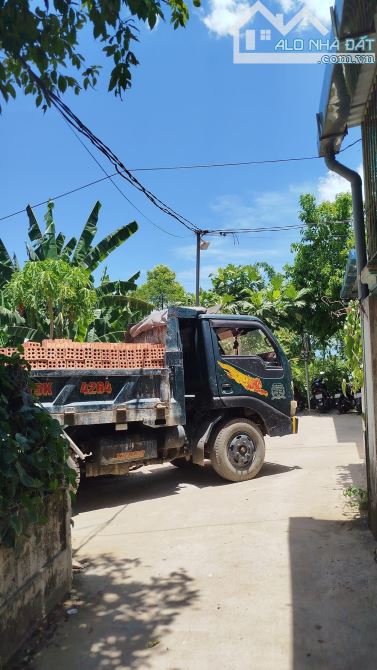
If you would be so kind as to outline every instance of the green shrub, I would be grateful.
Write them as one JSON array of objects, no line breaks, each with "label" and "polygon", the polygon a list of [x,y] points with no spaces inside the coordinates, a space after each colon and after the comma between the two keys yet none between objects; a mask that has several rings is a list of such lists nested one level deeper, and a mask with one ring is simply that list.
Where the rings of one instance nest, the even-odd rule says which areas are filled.
[{"label": "green shrub", "polygon": [[21,537],[25,535],[30,524],[47,522],[43,515],[45,495],[75,482],[75,473],[67,464],[68,446],[61,433],[60,425],[39,405],[35,402],[31,393],[31,384],[27,365],[17,353],[9,357],[0,355],[0,544],[10,547],[17,547]]},{"label": "green shrub", "polygon": [[343,491],[344,496],[348,498],[349,504],[354,507],[358,507],[360,511],[364,511],[368,509],[368,491],[356,485],[352,485]]}]

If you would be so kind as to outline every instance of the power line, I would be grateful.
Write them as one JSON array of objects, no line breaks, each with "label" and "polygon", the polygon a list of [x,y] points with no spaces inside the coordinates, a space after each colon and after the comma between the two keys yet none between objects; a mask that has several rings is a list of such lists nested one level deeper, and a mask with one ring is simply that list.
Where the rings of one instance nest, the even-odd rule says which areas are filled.
[{"label": "power line", "polygon": [[105,169],[95,156],[86,145],[68,122],[67,125],[76,138],[106,176],[112,184],[124,199],[149,222],[156,228],[168,235],[177,238],[183,239],[184,236],[177,235],[166,230],[154,222],[131,201],[128,197],[116,183],[112,178],[112,175],[109,175]]},{"label": "power line", "polygon": [[[308,156],[304,157],[293,157],[277,159],[269,159],[246,161],[215,163],[168,166],[162,166],[130,169],[131,172],[165,171],[171,171],[188,170],[201,169],[218,168],[233,167],[257,165],[272,164],[309,161],[321,159],[323,158],[320,156]],[[362,141],[359,139],[343,148],[339,153],[342,153]]]},{"label": "power line", "polygon": [[27,69],[46,99],[61,115],[72,127],[86,137],[113,165],[119,175],[134,187],[141,192],[158,208],[172,218],[176,220],[183,225],[189,230],[193,231],[197,229],[196,225],[163,201],[140,182],[120,160],[112,150],[86,126],[60,98],[56,93],[47,89],[41,79],[35,74],[26,61],[22,60],[24,67]]},{"label": "power line", "polygon": [[[197,165],[175,166],[156,167],[146,168],[133,168],[129,170],[130,172],[145,171],[159,171],[214,168],[219,167],[228,167],[254,165],[273,164],[295,161],[315,160],[322,157],[317,156],[312,157],[294,158],[254,161],[241,162]],[[102,182],[107,180],[111,180],[114,176],[121,176],[119,170],[109,174],[105,170],[102,166],[100,166],[107,176],[97,179],[62,193],[53,197],[48,198],[30,206],[35,209],[46,204],[50,201],[54,201],[63,198]],[[0,217],[0,222],[21,214],[25,212],[25,207],[9,214]],[[358,139],[341,150],[341,153],[349,149],[362,140]],[[138,210],[146,219],[153,223],[145,214]],[[137,207],[133,205],[136,209]]]},{"label": "power line", "polygon": [[268,226],[263,226],[252,228],[235,228],[213,229],[200,231],[200,234],[204,236],[223,236],[245,234],[264,232],[275,232],[286,231],[294,229],[301,229],[320,224],[334,225],[335,224],[350,224],[351,220],[340,220],[342,221],[328,220],[330,221],[311,222],[307,223],[303,222],[300,224],[278,226],[278,225],[267,227]]}]

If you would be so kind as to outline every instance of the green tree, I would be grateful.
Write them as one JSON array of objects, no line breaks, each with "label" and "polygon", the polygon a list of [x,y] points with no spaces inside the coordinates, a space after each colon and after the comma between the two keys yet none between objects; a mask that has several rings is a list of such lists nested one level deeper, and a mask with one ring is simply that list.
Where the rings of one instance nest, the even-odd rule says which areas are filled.
[{"label": "green tree", "polygon": [[350,381],[354,392],[357,392],[364,384],[364,372],[362,335],[359,305],[357,301],[352,301],[349,305],[344,325],[343,337],[344,347],[344,353],[346,358]]},{"label": "green tree", "polygon": [[267,285],[257,291],[251,288],[244,289],[242,293],[242,299],[237,301],[232,305],[228,306],[230,310],[255,316],[266,322],[272,329],[283,328],[289,328],[293,330],[298,328],[301,320],[301,312],[305,308],[307,289],[297,290],[293,283],[280,273],[275,273],[270,280]]},{"label": "green tree", "polygon": [[295,256],[292,266],[286,268],[288,275],[298,290],[304,289],[308,290],[308,299],[302,313],[304,327],[317,341],[322,348],[326,347],[331,337],[339,334],[342,323],[337,312],[341,306],[340,293],[348,254],[353,245],[353,235],[350,221],[352,214],[352,200],[350,194],[339,194],[333,202],[325,202],[318,205],[314,196],[310,194],[300,196],[301,209],[300,218],[306,225],[302,232],[300,241],[291,246]]},{"label": "green tree", "polygon": [[[26,208],[29,221],[28,236],[30,241],[26,245],[29,259],[33,261],[52,259],[61,259],[73,265],[87,268],[92,273],[116,249],[129,239],[138,229],[136,221],[123,225],[97,243],[93,244],[97,231],[97,227],[101,203],[97,200],[78,238],[72,237],[67,241],[63,233],[56,234],[56,228],[53,215],[54,203],[50,201],[47,207],[47,211],[44,217],[46,229],[42,230],[30,206]],[[7,265],[12,260],[8,254]]]},{"label": "green tree", "polygon": [[187,295],[185,290],[181,284],[176,279],[176,273],[165,265],[161,264],[147,272],[147,281],[139,287],[135,293],[135,297],[148,301],[153,304],[155,308],[162,309],[171,305],[182,304],[187,304]]},{"label": "green tree", "polygon": [[244,294],[243,293],[246,289],[257,291],[264,287],[266,279],[262,271],[274,272],[272,268],[266,264],[260,263],[253,265],[239,265],[229,264],[223,268],[219,268],[215,274],[211,276],[212,285],[214,294],[220,297],[229,296],[235,301],[241,300]]},{"label": "green tree", "polygon": [[59,425],[40,404],[35,402],[30,393],[31,382],[25,361],[21,361],[18,353],[8,357],[0,355],[0,391],[1,401],[0,424],[0,545],[22,549],[22,539],[30,533],[29,525],[46,523],[45,495],[75,484],[75,471],[68,466],[69,447],[63,436]]},{"label": "green tree", "polygon": [[[189,16],[185,0],[94,0],[76,3],[59,0],[45,0],[41,4],[27,0],[1,0],[0,5],[0,54],[0,94],[5,101],[16,97],[17,86],[26,94],[34,95],[37,106],[49,104],[35,78],[33,72],[41,79],[43,86],[52,91],[63,93],[69,88],[76,94],[90,86],[95,86],[101,68],[97,65],[88,65],[84,56],[80,53],[79,40],[83,31],[91,31],[94,40],[100,43],[103,53],[113,62],[109,77],[108,90],[119,96],[131,86],[131,69],[139,63],[131,47],[139,40],[138,20],[153,29],[158,19],[165,19],[165,13],[174,27],[185,26]],[[200,6],[200,0],[192,0],[195,6]]]},{"label": "green tree", "polygon": [[92,319],[96,296],[88,271],[82,268],[71,266],[66,261],[49,259],[37,262],[28,261],[22,269],[14,273],[6,289],[6,293],[11,305],[19,310],[28,324],[41,332],[45,323],[48,325],[49,337],[65,337],[73,323],[79,330],[83,327],[87,326]]},{"label": "green tree", "polygon": [[[28,259],[33,262],[48,260],[60,260],[89,272],[91,281],[93,281],[93,273],[102,262],[116,249],[126,242],[139,228],[134,221],[119,228],[95,244],[95,240],[101,203],[96,202],[79,236],[68,239],[62,232],[57,233],[54,217],[54,202],[49,202],[44,219],[44,229],[38,222],[30,206],[26,207],[29,221],[28,238],[26,245]],[[68,336],[82,339],[97,339],[95,328],[99,328],[98,337],[102,338],[119,336],[119,331],[124,330],[134,315],[145,314],[150,308],[149,304],[133,297],[139,272],[126,280],[111,281],[105,270],[99,285],[96,289],[97,299],[93,321],[85,332],[84,323],[73,324]],[[17,259],[8,252],[3,242],[0,239],[0,308],[1,340],[2,344],[18,344],[25,338],[32,339],[43,336],[41,332],[37,336],[34,319],[31,324],[12,308],[4,290],[14,273],[20,269]]]}]

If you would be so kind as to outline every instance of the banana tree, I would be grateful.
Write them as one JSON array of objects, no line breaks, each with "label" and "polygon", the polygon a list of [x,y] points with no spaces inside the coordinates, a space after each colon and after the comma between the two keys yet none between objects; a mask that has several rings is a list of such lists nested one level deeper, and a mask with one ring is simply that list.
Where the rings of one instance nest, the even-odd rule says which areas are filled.
[{"label": "banana tree", "polygon": [[120,246],[138,230],[136,220],[119,228],[94,245],[93,242],[97,232],[97,227],[101,203],[97,201],[86,222],[78,239],[73,237],[66,241],[66,237],[62,232],[57,235],[53,216],[54,203],[49,201],[45,218],[45,228],[43,232],[30,206],[26,208],[29,221],[28,235],[30,243],[26,243],[28,256],[31,261],[54,259],[64,260],[72,265],[84,267],[91,273],[116,249]]},{"label": "banana tree", "polygon": [[[53,215],[54,203],[49,201],[44,219],[44,227],[39,224],[31,207],[26,207],[29,223],[26,247],[28,259],[32,262],[42,262],[48,260],[60,260],[89,272],[91,282],[94,272],[102,262],[106,260],[111,253],[127,241],[138,229],[138,224],[134,221],[119,228],[97,243],[94,243],[101,204],[97,200],[79,236],[68,238],[61,232],[57,234]],[[71,325],[69,335],[80,340],[90,336],[96,338],[96,328],[100,328],[97,336],[106,337],[118,330],[124,331],[123,323],[127,323],[132,319],[144,314],[150,309],[149,303],[134,299],[131,294],[136,288],[136,281],[139,276],[139,272],[126,281],[111,282],[106,273],[96,289],[96,308],[92,326],[86,332],[83,325]],[[2,317],[0,312],[0,326],[6,327],[8,338],[12,343],[22,342],[25,336],[40,339],[46,335],[45,328],[33,328],[27,323],[4,324],[4,319],[9,319],[9,315]],[[15,271],[20,269],[17,259],[9,254],[3,242],[0,239],[0,289],[5,287],[10,281]]]},{"label": "banana tree", "polygon": [[259,290],[252,288],[247,288],[242,291],[242,299],[231,302],[230,296],[225,296],[223,303],[223,307],[225,311],[233,313],[241,313],[255,316],[266,322],[273,329],[284,327],[291,327],[293,322],[300,321],[301,311],[306,305],[306,296],[308,291],[305,289],[298,291],[292,283],[286,281],[284,275],[277,273],[270,277],[269,283],[263,288]]},{"label": "banana tree", "polygon": [[120,280],[111,282],[105,272],[100,284],[96,289],[97,302],[93,320],[83,338],[88,341],[119,341],[119,339],[123,339],[124,333],[130,324],[137,322],[153,309],[153,305],[143,300],[134,297],[131,292],[133,291],[140,273],[135,274],[127,281]]}]

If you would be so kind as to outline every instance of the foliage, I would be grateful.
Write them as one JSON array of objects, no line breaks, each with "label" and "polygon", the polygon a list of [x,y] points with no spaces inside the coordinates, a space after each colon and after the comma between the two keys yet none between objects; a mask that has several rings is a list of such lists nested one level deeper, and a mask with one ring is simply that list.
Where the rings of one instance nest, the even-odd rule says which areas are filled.
[{"label": "foliage", "polygon": [[152,303],[155,308],[164,309],[170,305],[187,304],[187,295],[185,290],[181,284],[176,279],[176,273],[165,265],[161,264],[147,272],[147,281],[139,287],[135,293],[135,297]]},{"label": "foliage", "polygon": [[286,280],[285,276],[277,273],[271,279],[267,286],[258,291],[251,289],[245,289],[243,293],[243,299],[239,301],[235,304],[235,308],[241,313],[254,315],[267,323],[273,329],[285,327],[293,327],[301,321],[301,312],[306,304],[306,298],[307,290],[304,288],[299,291],[296,289],[292,282]]},{"label": "foliage", "polygon": [[153,310],[154,306],[150,303],[135,297],[135,282],[139,275],[138,273],[127,281],[117,281],[111,282],[105,270],[100,283],[96,290],[97,299],[92,321],[83,339],[87,341],[108,341],[115,342],[123,339],[125,330],[131,325],[140,320],[148,313]]},{"label": "foliage", "polygon": [[356,485],[352,485],[343,491],[343,495],[349,499],[348,502],[353,507],[358,507],[360,511],[364,511],[368,509],[368,491]]},{"label": "foliage", "polygon": [[36,329],[44,322],[49,325],[49,335],[52,339],[56,333],[58,337],[64,337],[69,331],[70,326],[85,327],[91,320],[96,299],[96,295],[89,277],[89,271],[82,268],[69,265],[66,261],[49,259],[37,262],[28,261],[22,269],[14,273],[5,291],[8,300],[24,317],[26,323]]},{"label": "foliage", "polygon": [[75,484],[75,472],[67,466],[68,446],[62,436],[59,424],[41,407],[35,403],[28,390],[30,383],[26,364],[20,358],[17,353],[10,357],[0,355],[0,524],[0,543],[10,547],[16,546],[20,539],[27,531],[28,526],[32,523],[42,523],[46,521],[43,516],[45,494],[55,491],[61,487]]},{"label": "foliage", "polygon": [[333,203],[325,202],[318,205],[313,194],[301,195],[300,201],[301,209],[300,218],[306,225],[301,234],[301,241],[292,245],[292,250],[295,254],[293,265],[286,268],[287,273],[297,290],[306,289],[308,293],[308,299],[302,313],[304,329],[317,339],[320,346],[326,346],[330,338],[338,333],[342,326],[342,321],[337,313],[343,305],[340,301],[340,293],[348,254],[353,245],[353,235],[350,222],[352,211],[352,200],[350,194],[339,194]]},{"label": "foliage", "polygon": [[352,301],[349,306],[347,316],[344,325],[344,353],[346,358],[349,371],[349,380],[351,384],[353,392],[357,392],[364,386],[363,359],[363,350],[361,324],[359,310],[359,306],[357,301]]},{"label": "foliage", "polygon": [[[93,281],[92,274],[103,261],[116,249],[126,242],[139,228],[134,221],[115,230],[98,243],[94,243],[101,204],[97,200],[78,238],[74,237],[67,240],[63,232],[57,233],[53,215],[54,203],[48,203],[44,229],[39,224],[30,206],[26,207],[29,221],[28,240],[26,247],[29,260],[36,263],[48,260],[61,260],[90,274],[90,281]],[[105,269],[100,285],[96,289],[96,304],[89,323],[79,321],[75,323],[65,322],[65,335],[78,340],[109,339],[113,340],[121,336],[130,320],[146,314],[150,309],[151,305],[135,298],[131,294],[135,288],[139,273],[123,281],[111,282]],[[16,258],[12,257],[0,239],[0,317],[1,331],[0,340],[2,345],[17,345],[25,339],[41,339],[47,336],[46,319],[30,320],[29,315],[22,315],[13,308],[4,289],[20,266]]]},{"label": "foliage", "polygon": [[[312,381],[319,376],[320,372],[324,372],[328,390],[332,393],[340,389],[343,378],[348,377],[348,370],[346,362],[340,356],[331,354],[323,357],[318,355],[313,357],[309,364],[309,379]],[[306,387],[304,360],[299,359],[295,359],[291,361],[292,375],[295,386],[303,392]]]},{"label": "foliage", "polygon": [[201,303],[205,306],[212,306],[218,304],[224,312],[248,314],[261,318],[273,329],[298,326],[301,320],[301,311],[305,305],[306,289],[297,290],[292,282],[281,273],[276,272],[271,266],[265,263],[258,263],[254,265],[238,266],[231,264],[219,269],[212,279],[213,290],[201,293]]},{"label": "foliage", "polygon": [[274,275],[274,271],[271,267],[263,264],[247,265],[239,265],[229,264],[223,268],[219,268],[215,274],[211,275],[213,291],[216,296],[224,297],[225,296],[231,296],[234,302],[241,300],[246,289],[254,291],[258,291],[265,287],[265,278],[262,271],[267,266]]},{"label": "foliage", "polygon": [[[150,29],[154,28],[158,19],[165,19],[163,8],[167,9],[170,21],[175,29],[186,24],[189,14],[184,0],[121,0],[85,0],[79,4],[62,0],[46,0],[40,5],[30,0],[3,0],[0,4],[0,32],[1,36],[0,93],[5,101],[16,97],[17,86],[34,97],[37,107],[43,103],[44,110],[49,105],[42,88],[37,84],[33,73],[39,76],[44,87],[51,91],[64,93],[68,88],[78,95],[84,89],[95,86],[101,67],[95,64],[87,65],[85,57],[79,52],[79,39],[83,31],[90,30],[94,39],[100,43],[103,53],[113,62],[107,89],[119,96],[131,86],[131,71],[138,61],[132,49],[139,36],[136,20],[148,25]],[[200,6],[200,0],[193,0],[194,6]]]},{"label": "foliage", "polygon": [[[122,226],[94,245],[93,244],[96,233],[101,204],[98,200],[93,207],[78,239],[72,237],[67,242],[64,233],[57,234],[53,216],[54,204],[51,200],[47,206],[47,211],[44,217],[46,230],[42,230],[30,206],[26,208],[29,221],[28,236],[30,241],[26,246],[29,260],[34,261],[52,259],[61,259],[73,265],[86,268],[92,273],[115,250],[131,237],[139,229],[136,220]],[[6,258],[3,256],[5,247],[0,248],[0,263],[3,259],[8,266],[11,259],[8,253]]]}]

